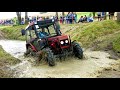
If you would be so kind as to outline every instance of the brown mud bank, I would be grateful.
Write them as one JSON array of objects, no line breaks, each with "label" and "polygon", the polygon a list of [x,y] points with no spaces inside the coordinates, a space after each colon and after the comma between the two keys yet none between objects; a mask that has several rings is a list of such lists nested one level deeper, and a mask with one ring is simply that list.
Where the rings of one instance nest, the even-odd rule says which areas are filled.
[{"label": "brown mud bank", "polygon": [[120,60],[118,61],[119,63],[114,65],[110,68],[108,68],[104,69],[98,77],[99,78],[120,78]]}]

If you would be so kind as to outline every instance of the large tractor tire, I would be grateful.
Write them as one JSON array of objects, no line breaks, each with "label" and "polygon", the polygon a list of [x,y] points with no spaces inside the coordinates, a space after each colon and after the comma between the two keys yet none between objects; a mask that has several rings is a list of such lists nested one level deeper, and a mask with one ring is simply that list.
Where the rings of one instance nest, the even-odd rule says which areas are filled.
[{"label": "large tractor tire", "polygon": [[47,59],[49,66],[55,66],[55,57],[51,49],[49,48],[47,48],[46,51],[47,55]]},{"label": "large tractor tire", "polygon": [[77,42],[73,42],[72,45],[73,43],[73,51],[74,55],[80,59],[84,58],[83,57],[83,51],[81,47]]}]

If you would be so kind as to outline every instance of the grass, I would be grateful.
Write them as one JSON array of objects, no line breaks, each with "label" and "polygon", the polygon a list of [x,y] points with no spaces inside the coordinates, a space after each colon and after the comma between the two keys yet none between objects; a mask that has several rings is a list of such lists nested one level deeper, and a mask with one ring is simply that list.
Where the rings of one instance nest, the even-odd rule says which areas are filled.
[{"label": "grass", "polygon": [[21,40],[25,40],[25,37],[21,35],[21,29],[23,29],[27,26],[25,25],[20,25],[18,26],[14,26],[8,27],[4,27],[1,29],[0,30],[4,33],[4,37],[7,39]]},{"label": "grass", "polygon": [[9,54],[4,51],[0,45],[0,78],[11,78],[12,76],[12,72],[8,69],[7,68],[6,64],[7,65],[12,65],[16,64],[20,62],[21,61],[13,57]]},{"label": "grass", "polygon": [[0,25],[0,29],[10,27],[12,26],[6,26]]},{"label": "grass", "polygon": [[9,64],[9,65],[13,65],[18,63],[19,61],[19,60],[13,57],[9,54],[4,51],[0,45],[0,61],[2,61]]},{"label": "grass", "polygon": [[114,39],[113,44],[113,48],[115,52],[120,53],[120,32],[119,35],[118,34],[117,38]]},{"label": "grass", "polygon": [[97,45],[99,46],[97,48],[98,50],[108,47],[111,42],[112,44],[114,52],[115,51],[119,52],[120,50],[120,35],[119,37],[120,33],[120,22],[115,21],[111,20],[103,20],[105,21],[97,22],[89,23],[82,25],[78,26],[80,27],[75,30],[73,30],[69,32],[66,33],[71,36],[72,40],[78,40],[76,41],[81,42],[82,46],[87,48],[90,47]]}]

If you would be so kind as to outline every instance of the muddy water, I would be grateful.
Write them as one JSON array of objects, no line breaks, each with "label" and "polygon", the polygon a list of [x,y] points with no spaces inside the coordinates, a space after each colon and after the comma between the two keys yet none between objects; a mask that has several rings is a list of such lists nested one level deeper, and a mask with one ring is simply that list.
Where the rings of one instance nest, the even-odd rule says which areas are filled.
[{"label": "muddy water", "polygon": [[32,63],[35,59],[31,57],[27,58],[26,59],[23,55],[26,49],[25,48],[25,42],[23,41],[4,40],[0,40],[0,45],[2,45],[3,49],[7,52],[11,54],[13,56],[20,59],[21,61],[22,62],[14,66],[9,67],[14,71],[14,77],[21,78],[94,78],[101,74],[101,71],[106,68],[112,68],[112,66],[117,64],[118,62],[115,60],[107,58],[109,57],[109,54],[104,52],[99,51],[95,51],[85,50],[84,53],[85,58],[82,60],[77,60],[79,59],[72,57],[68,57],[65,61],[59,62],[61,61],[57,61],[57,65],[53,67],[49,67],[47,63],[43,63],[36,66],[35,67]]},{"label": "muddy water", "polygon": [[17,58],[18,58],[18,57],[23,55],[26,49],[25,46],[25,42],[21,41],[11,40],[0,40],[0,45],[2,45],[3,49],[8,53],[9,53],[13,56]]}]

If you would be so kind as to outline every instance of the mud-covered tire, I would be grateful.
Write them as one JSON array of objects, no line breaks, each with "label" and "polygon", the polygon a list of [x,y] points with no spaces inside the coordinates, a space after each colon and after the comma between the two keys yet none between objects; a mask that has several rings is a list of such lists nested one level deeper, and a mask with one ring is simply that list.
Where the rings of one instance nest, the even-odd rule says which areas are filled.
[{"label": "mud-covered tire", "polygon": [[74,55],[80,59],[84,58],[83,57],[83,51],[81,47],[77,42],[73,42],[72,45],[73,43],[73,51]]},{"label": "mud-covered tire", "polygon": [[55,57],[51,49],[49,48],[46,49],[47,53],[47,59],[49,66],[55,66]]},{"label": "mud-covered tire", "polygon": [[35,56],[37,54],[32,50],[31,46],[29,46],[25,54],[25,55],[29,55],[30,53],[31,56]]}]

